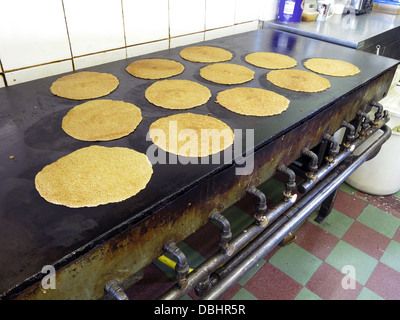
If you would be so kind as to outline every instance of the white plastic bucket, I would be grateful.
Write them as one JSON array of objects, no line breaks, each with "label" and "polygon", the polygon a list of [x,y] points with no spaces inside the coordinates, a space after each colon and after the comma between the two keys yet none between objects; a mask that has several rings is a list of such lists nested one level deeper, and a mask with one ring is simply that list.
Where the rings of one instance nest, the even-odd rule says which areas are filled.
[{"label": "white plastic bucket", "polygon": [[[392,134],[388,141],[382,145],[381,149],[375,157],[361,165],[346,181],[349,185],[365,193],[376,195],[390,195],[400,190],[400,133],[392,131]],[[359,155],[381,135],[383,131],[379,130],[374,134],[368,140],[355,150],[355,155]],[[395,127],[400,125],[400,112],[389,111],[390,119],[387,125],[392,129]]]}]

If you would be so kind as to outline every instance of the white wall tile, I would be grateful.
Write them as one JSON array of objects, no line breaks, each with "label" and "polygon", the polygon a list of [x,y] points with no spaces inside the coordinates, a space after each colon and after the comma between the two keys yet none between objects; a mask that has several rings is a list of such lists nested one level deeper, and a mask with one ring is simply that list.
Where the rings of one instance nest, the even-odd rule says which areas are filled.
[{"label": "white wall tile", "polygon": [[275,20],[277,11],[279,0],[269,0],[267,1],[263,1],[261,5],[262,6],[261,11],[260,20],[264,21]]},{"label": "white wall tile", "polygon": [[211,29],[223,27],[230,26],[234,24],[235,16],[235,11],[236,1],[228,0],[206,0],[206,23],[205,21],[206,30]]},{"label": "white wall tile", "polygon": [[73,56],[78,56],[113,49],[121,48],[125,46],[121,1],[113,0],[63,0]]},{"label": "white wall tile", "polygon": [[205,32],[205,41],[210,40],[227,36],[234,34],[235,27],[233,26],[229,26],[231,27],[227,27],[211,30]]},{"label": "white wall tile", "polygon": [[119,49],[90,55],[74,58],[73,57],[75,68],[76,70],[90,67],[115,61],[125,59],[126,57],[126,50],[124,47],[123,49]]},{"label": "white wall tile", "polygon": [[[269,20],[274,18],[277,6],[279,0],[102,0],[0,0],[0,57],[8,85],[19,83],[72,70],[72,57],[76,70],[113,61],[200,42],[234,34],[258,29],[258,19]],[[2,81],[0,86],[5,86]]]},{"label": "white wall tile", "polygon": [[5,76],[7,81],[8,86],[9,86],[29,81],[59,74],[73,71],[71,59],[66,61],[58,62],[25,69],[18,70],[10,72],[5,72]]},{"label": "white wall tile", "polygon": [[2,76],[0,76],[0,88],[6,87],[5,86],[4,80]]},{"label": "white wall tile", "polygon": [[71,57],[62,4],[62,0],[0,0],[0,57],[5,71],[31,66],[58,60],[66,59]]},{"label": "white wall tile", "polygon": [[205,23],[205,0],[169,0],[170,14],[170,36],[173,37],[193,33],[204,31]]},{"label": "white wall tile", "polygon": [[202,33],[198,33],[184,36],[173,38],[170,39],[170,48],[173,48],[181,46],[188,45],[204,41],[204,32],[200,32]]},{"label": "white wall tile", "polygon": [[[239,23],[246,22],[259,19],[262,0],[236,0],[236,4],[235,23]],[[266,0],[269,1],[271,0]]]},{"label": "white wall tile", "polygon": [[169,20],[168,16],[169,14],[168,1],[164,0],[123,0],[123,9],[126,41],[128,46],[168,38],[169,34]]},{"label": "white wall tile", "polygon": [[127,56],[128,58],[138,56],[155,52],[169,49],[169,40],[161,40],[163,41],[159,41],[138,45],[132,46],[127,48]]},{"label": "white wall tile", "polygon": [[257,21],[253,21],[251,22],[234,25],[234,34],[242,33],[247,32],[253,31],[258,29],[259,27],[259,22]]}]

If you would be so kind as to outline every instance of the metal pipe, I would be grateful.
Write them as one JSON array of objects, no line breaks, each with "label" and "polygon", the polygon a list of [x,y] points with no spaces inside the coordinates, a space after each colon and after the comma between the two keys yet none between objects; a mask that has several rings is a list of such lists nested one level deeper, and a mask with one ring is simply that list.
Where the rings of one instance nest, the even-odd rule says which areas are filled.
[{"label": "metal pipe", "polygon": [[229,221],[217,210],[213,210],[215,211],[212,211],[209,218],[214,221],[219,222],[222,226],[222,228],[220,234],[219,245],[221,252],[228,255],[228,256],[232,255],[232,254],[234,250],[234,246],[229,243],[231,241],[232,237],[231,229]]},{"label": "metal pipe", "polygon": [[[271,219],[270,217],[271,224],[257,236],[231,259],[221,267],[216,270],[210,277],[210,280],[213,286],[222,278],[223,278],[244,259],[262,243],[280,226],[288,219],[284,213],[291,207],[294,205],[298,195],[294,195],[289,201],[283,201],[277,206],[280,206],[280,211],[276,210],[277,213],[275,215],[271,214]],[[277,221],[273,223],[272,221]]]},{"label": "metal pipe", "polygon": [[268,219],[265,218],[264,213],[266,212],[267,208],[267,200],[265,194],[255,187],[251,185],[246,191],[247,193],[252,195],[258,198],[259,200],[256,207],[256,212],[254,216],[255,219],[259,222],[264,225],[264,226],[268,224]]},{"label": "metal pipe", "polygon": [[269,223],[272,223],[274,221],[286,211],[295,203],[297,199],[297,195],[293,193],[292,197],[286,198],[275,206],[270,210],[268,212],[266,215],[267,220],[268,218]]},{"label": "metal pipe", "polygon": [[249,270],[261,259],[273,249],[278,244],[285,238],[285,236],[298,226],[307,216],[315,210],[326,197],[340,186],[346,179],[352,173],[376,151],[384,142],[388,140],[391,134],[391,129],[386,125],[382,126],[383,135],[370,146],[347,167],[343,166],[331,173],[331,180],[321,192],[316,195],[304,206],[295,212],[284,224],[281,228],[274,232],[272,236],[252,253],[234,269],[230,272],[229,277],[224,278],[216,285],[204,296],[204,300],[212,300],[217,299],[234,285]]},{"label": "metal pipe", "polygon": [[106,283],[105,288],[104,288],[106,292],[112,296],[112,298],[116,299],[117,300],[129,300],[121,285],[118,280],[114,279],[113,279]]},{"label": "metal pipe", "polygon": [[178,285],[181,288],[186,288],[187,286],[187,281],[186,277],[189,272],[189,268],[186,257],[185,255],[177,245],[172,240],[168,240],[165,244],[164,246],[164,250],[168,252],[178,259],[178,261],[175,267]]},{"label": "metal pipe", "polygon": [[308,165],[310,172],[313,172],[317,170],[318,168],[318,158],[317,154],[316,154],[307,148],[303,148],[301,154],[308,157],[311,159]]},{"label": "metal pipe", "polygon": [[[200,282],[206,280],[209,275],[219,267],[231,259],[231,256],[220,252],[217,252],[210,258],[205,261],[186,277],[188,284],[186,288],[183,289],[176,285],[162,295],[159,299],[164,300],[171,300],[178,299],[193,288]],[[230,241],[230,245],[233,249],[232,256],[241,250],[253,239],[267,227],[259,223],[254,223]],[[266,212],[267,216],[271,210],[274,212],[274,216],[278,217],[286,211],[289,206],[292,206],[296,199],[296,197],[292,197],[289,201],[283,201]]]},{"label": "metal pipe", "polygon": [[356,138],[356,130],[354,126],[348,122],[344,120],[343,119],[341,126],[347,128],[349,132],[348,133],[346,136],[347,140],[351,142],[352,141]]},{"label": "metal pipe", "polygon": [[375,119],[373,120],[376,121],[382,118],[383,116],[383,105],[377,102],[373,101],[371,104],[371,106],[376,107],[378,109],[376,113],[374,115]]},{"label": "metal pipe", "polygon": [[369,128],[370,124],[370,118],[368,114],[360,111],[358,111],[357,113],[358,117],[359,115],[361,128],[360,133],[360,135],[364,135],[366,130]]},{"label": "metal pipe", "polygon": [[[184,289],[183,289],[176,285],[162,295],[159,299],[166,300],[171,300],[178,299],[196,286],[201,281],[205,280],[211,273],[232,258],[219,252],[218,252],[198,266],[194,271],[187,276],[188,286]],[[258,239],[261,232],[265,233],[268,230],[274,230],[286,222],[288,218],[288,213],[281,212],[276,221],[266,228],[261,226],[261,224],[257,223],[253,224],[239,235],[232,239],[233,240],[229,243],[234,246],[234,250],[233,255],[242,250],[246,246],[245,250],[250,246],[249,242],[257,237]],[[300,203],[305,203],[308,196],[312,195],[313,196],[319,194],[321,190],[319,186],[324,187],[324,183],[329,180],[326,178],[319,183],[309,192],[300,199],[297,204],[291,206],[288,212],[296,212],[296,208],[300,206]],[[275,209],[271,209],[267,211],[274,210]]]},{"label": "metal pipe", "polygon": [[200,282],[196,285],[194,290],[196,295],[199,297],[201,297],[210,290],[212,285],[211,284],[210,277],[207,277],[206,279]]},{"label": "metal pipe", "polygon": [[295,183],[296,176],[293,170],[289,169],[289,168],[282,164],[278,166],[277,171],[285,174],[288,176],[288,180],[285,184],[285,190],[284,194],[286,200],[292,196],[292,191],[296,186],[296,181]]},{"label": "metal pipe", "polygon": [[368,129],[365,133],[355,140],[342,151],[334,157],[317,171],[310,176],[303,182],[297,187],[298,191],[303,194],[307,192],[317,183],[325,177],[346,158],[353,153],[356,148],[360,145],[370,136],[381,128],[385,123],[388,119],[385,117],[380,120],[377,125]]},{"label": "metal pipe", "polygon": [[353,152],[355,148],[351,147],[344,150],[331,159],[332,160],[324,165],[316,172],[306,180],[299,184],[297,188],[299,192],[303,194],[309,191],[313,186],[320,181],[325,177],[336,167]]},{"label": "metal pipe", "polygon": [[335,156],[338,152],[339,146],[338,142],[330,135],[326,133],[323,135],[323,139],[328,140],[331,144],[330,148],[329,149],[329,156],[328,161],[331,161],[331,158]]}]

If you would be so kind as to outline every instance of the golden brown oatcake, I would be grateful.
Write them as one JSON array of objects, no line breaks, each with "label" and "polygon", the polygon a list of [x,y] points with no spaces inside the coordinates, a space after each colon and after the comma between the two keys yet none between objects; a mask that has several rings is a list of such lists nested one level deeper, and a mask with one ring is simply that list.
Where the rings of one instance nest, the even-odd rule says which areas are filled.
[{"label": "golden brown oatcake", "polygon": [[231,128],[223,122],[215,118],[208,116],[190,113],[182,113],[159,119],[152,123],[149,130],[150,137],[155,145],[168,152],[179,155],[189,157],[204,157],[221,151],[233,144],[234,134]]},{"label": "golden brown oatcake", "polygon": [[146,155],[131,149],[118,147],[111,148],[99,146],[91,146],[85,148],[79,149],[44,167],[35,177],[35,186],[40,195],[48,202],[73,208],[86,207],[95,207],[99,205],[122,201],[135,195],[140,191],[145,188],[151,177],[153,172],[152,166]]},{"label": "golden brown oatcake", "polygon": [[50,90],[54,95],[65,98],[76,100],[92,99],[104,96],[115,90],[118,86],[119,82],[117,78],[111,74],[84,71],[64,76],[58,79],[51,85]]},{"label": "golden brown oatcake", "polygon": [[211,96],[210,90],[206,87],[193,81],[175,79],[177,80],[161,80],[154,83],[146,89],[145,96],[147,100],[157,106],[169,109],[188,109],[205,104]]},{"label": "golden brown oatcake", "polygon": [[69,135],[76,139],[86,141],[107,141],[123,137],[133,132],[142,120],[141,110],[133,104],[121,101],[117,101],[102,99],[85,102],[75,107],[70,110],[63,119],[62,124],[62,129]]},{"label": "golden brown oatcake", "polygon": [[359,68],[352,64],[348,62],[340,60],[335,59],[319,58],[313,58],[304,62],[304,66],[308,69],[315,72],[320,74],[338,77],[354,76],[360,72]]},{"label": "golden brown oatcake", "polygon": [[238,84],[250,81],[254,78],[254,71],[246,67],[240,65],[229,63],[216,63],[202,68],[200,71],[200,76],[207,80],[217,83],[222,84],[226,84],[230,85],[234,84]]},{"label": "golden brown oatcake", "polygon": [[194,62],[210,63],[221,62],[231,60],[233,56],[232,53],[224,49],[215,47],[207,46],[194,46],[190,47],[187,47],[181,50],[180,55],[183,59]]},{"label": "golden brown oatcake", "polygon": [[127,72],[136,77],[146,79],[161,79],[171,77],[180,74],[184,71],[184,66],[180,63],[172,60],[164,59],[144,59],[142,60],[138,60],[133,62],[126,68]]},{"label": "golden brown oatcake", "polygon": [[270,71],[267,75],[267,79],[276,86],[294,91],[309,92],[318,92],[326,90],[330,87],[330,81],[312,72],[294,69],[287,69],[285,70],[276,70]]},{"label": "golden brown oatcake", "polygon": [[247,62],[258,67],[270,69],[284,69],[294,67],[297,65],[297,61],[289,56],[281,54],[270,52],[257,52],[249,54],[244,58]]},{"label": "golden brown oatcake", "polygon": [[239,88],[229,89],[218,93],[216,102],[220,104],[224,107],[233,112],[248,116],[268,116],[280,114],[288,108],[290,101],[283,96],[268,90],[256,88],[238,87]]}]

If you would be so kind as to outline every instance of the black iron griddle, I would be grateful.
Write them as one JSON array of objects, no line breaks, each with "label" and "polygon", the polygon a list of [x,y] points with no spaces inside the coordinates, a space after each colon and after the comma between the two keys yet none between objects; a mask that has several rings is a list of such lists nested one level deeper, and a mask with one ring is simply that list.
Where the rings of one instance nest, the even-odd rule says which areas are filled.
[{"label": "black iron griddle", "polygon": [[[255,71],[255,79],[242,85],[229,86],[215,84],[201,78],[198,71],[207,64],[185,61],[179,55],[181,47],[93,67],[84,70],[111,73],[120,80],[117,90],[102,98],[129,101],[142,109],[143,120],[134,132],[128,136],[114,141],[94,143],[78,141],[65,134],[61,128],[62,117],[73,107],[84,102],[65,99],[52,95],[49,89],[51,85],[60,75],[0,89],[0,134],[1,142],[0,177],[0,294],[5,298],[17,297],[23,292],[38,283],[43,276],[42,266],[53,265],[59,270],[84,259],[85,255],[143,222],[151,224],[156,212],[158,218],[166,218],[159,225],[171,224],[180,212],[176,200],[190,206],[192,200],[187,196],[198,189],[204,200],[212,195],[203,194],[202,185],[232,168],[236,164],[154,164],[154,173],[145,190],[123,202],[91,208],[72,209],[48,203],[40,197],[34,186],[35,175],[45,166],[77,149],[93,144],[126,147],[145,153],[151,143],[145,139],[150,124],[161,117],[181,112],[162,109],[151,104],[144,98],[144,91],[155,81],[135,78],[126,72],[125,68],[133,61],[145,58],[164,58],[179,61],[185,66],[184,73],[173,78],[194,80],[208,87],[213,95],[205,105],[186,111],[215,117],[227,123],[233,129],[254,129],[255,150],[260,150],[272,142],[282,140],[286,134],[337,104],[358,92],[363,96],[370,94],[371,98],[380,99],[385,95],[398,61],[275,30],[265,29],[200,43],[227,49],[233,53],[233,58],[230,62],[244,65]],[[341,78],[328,77],[332,87],[321,93],[301,93],[279,88],[268,82],[265,77],[268,70],[255,67],[245,62],[244,58],[247,54],[258,51],[271,51],[289,55],[297,60],[299,69],[306,70],[302,64],[305,59],[316,57],[343,59],[360,67],[361,73],[353,77]],[[214,102],[219,91],[238,86],[242,86],[268,89],[283,95],[291,101],[288,110],[278,116],[266,117],[248,117],[232,113]],[[119,244],[117,240],[107,248],[113,252],[118,253]],[[369,84],[373,85],[377,92],[371,93],[361,91]],[[170,206],[175,216],[162,215],[164,208]],[[99,291],[90,296],[98,299]],[[162,246],[154,250],[160,253]],[[34,295],[41,293],[35,288]],[[175,239],[186,236],[182,234]],[[243,135],[243,146],[246,141]]]}]

